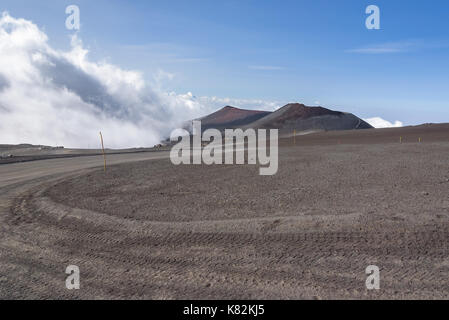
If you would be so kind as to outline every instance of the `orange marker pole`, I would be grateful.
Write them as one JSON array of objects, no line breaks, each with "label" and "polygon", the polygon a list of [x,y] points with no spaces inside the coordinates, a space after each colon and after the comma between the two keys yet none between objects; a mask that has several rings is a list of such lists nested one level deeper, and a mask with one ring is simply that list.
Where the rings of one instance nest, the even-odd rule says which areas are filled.
[{"label": "orange marker pole", "polygon": [[105,154],[104,147],[103,139],[101,131],[100,130],[100,134],[99,132],[101,140],[102,150],[104,161],[104,170],[106,173],[106,158]]}]

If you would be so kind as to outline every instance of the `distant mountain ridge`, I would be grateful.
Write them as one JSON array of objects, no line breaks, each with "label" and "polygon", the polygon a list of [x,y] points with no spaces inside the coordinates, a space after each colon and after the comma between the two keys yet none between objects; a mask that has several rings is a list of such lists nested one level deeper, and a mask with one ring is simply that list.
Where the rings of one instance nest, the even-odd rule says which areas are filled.
[{"label": "distant mountain ridge", "polygon": [[290,133],[294,130],[298,132],[305,131],[324,131],[339,130],[368,129],[373,128],[370,124],[350,113],[335,111],[325,108],[319,106],[313,107],[298,103],[290,103],[273,112],[256,110],[248,110],[227,106],[215,112],[204,117],[200,118],[203,131],[209,128],[215,128],[219,130],[238,128],[246,129],[250,128],[259,129],[279,129],[281,134]]},{"label": "distant mountain ridge", "polygon": [[340,130],[363,129],[368,129],[373,128],[370,124],[352,114],[328,109],[321,107],[310,107],[303,104],[295,103],[290,103],[262,118],[248,125],[247,127],[256,128],[264,128],[268,129],[273,128],[279,129],[281,132],[294,130],[299,131],[327,131]]},{"label": "distant mountain ridge", "polygon": [[225,106],[225,107],[217,111],[202,118],[200,118],[203,130],[210,128],[216,128],[220,130],[228,128],[233,128],[247,125],[262,118],[271,113],[272,112],[267,111],[251,110],[241,109],[230,106]]}]

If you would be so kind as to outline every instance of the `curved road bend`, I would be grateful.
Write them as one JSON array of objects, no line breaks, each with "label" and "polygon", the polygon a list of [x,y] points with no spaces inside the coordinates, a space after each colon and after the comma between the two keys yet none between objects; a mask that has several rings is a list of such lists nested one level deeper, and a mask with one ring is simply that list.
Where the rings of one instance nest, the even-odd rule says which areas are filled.
[{"label": "curved road bend", "polygon": [[[85,156],[87,157],[64,158],[41,160],[0,165],[0,238],[5,235],[3,222],[15,197],[43,182],[67,176],[77,172],[98,167],[103,167],[103,156]],[[169,152],[161,152],[134,153],[107,155],[107,165],[112,165],[131,162],[169,158]]]},{"label": "curved road bend", "polygon": [[[49,176],[65,174],[84,169],[99,167],[103,167],[103,158],[100,154],[99,156],[91,156],[68,158],[64,158],[41,160],[0,165],[0,197],[5,192],[4,188],[17,183],[21,183],[32,180]],[[169,158],[169,151],[163,152],[133,153],[107,155],[107,165],[111,165],[123,163],[147,160]]]}]

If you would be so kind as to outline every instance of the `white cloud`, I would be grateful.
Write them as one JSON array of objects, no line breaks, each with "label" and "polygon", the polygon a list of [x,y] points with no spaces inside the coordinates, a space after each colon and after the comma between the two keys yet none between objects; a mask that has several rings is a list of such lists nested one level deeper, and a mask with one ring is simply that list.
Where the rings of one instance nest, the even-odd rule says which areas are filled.
[{"label": "white cloud", "polygon": [[365,46],[358,48],[347,50],[346,52],[352,53],[369,54],[383,54],[398,53],[414,51],[421,50],[428,50],[448,47],[449,43],[446,41],[433,41],[413,40],[404,41],[390,42],[384,43]]},{"label": "white cloud", "polygon": [[49,45],[47,35],[31,22],[23,19],[15,19],[4,12],[0,18],[0,130],[1,143],[27,143],[84,147],[99,144],[98,131],[102,130],[107,147],[151,146],[168,136],[172,129],[180,126],[182,121],[203,115],[212,111],[212,105],[206,105],[194,98],[192,94],[180,95],[164,92],[158,84],[162,81],[172,79],[173,75],[162,71],[154,76],[155,84],[150,87],[140,72],[127,70],[105,62],[94,62],[89,60],[88,51],[84,48],[80,39],[73,37],[71,50],[66,52],[54,49]]},{"label": "white cloud", "polygon": [[273,71],[279,70],[283,70],[285,68],[278,66],[260,65],[253,65],[248,67],[251,69],[256,70]]},{"label": "white cloud", "polygon": [[359,48],[346,51],[349,52],[354,53],[369,54],[380,54],[395,53],[404,52],[405,50],[401,48],[387,47],[377,46],[379,47],[371,47]]},{"label": "white cloud", "polygon": [[244,109],[248,109],[268,111],[273,111],[286,104],[285,102],[275,101],[271,101],[256,99],[242,99],[228,98],[210,97],[205,96],[201,97],[195,98],[198,102],[203,105],[207,105],[211,109],[216,110],[223,107],[227,105],[235,107]]},{"label": "white cloud", "polygon": [[374,118],[362,119],[365,121],[375,128],[381,128],[398,127],[402,127],[403,125],[404,124],[400,121],[396,121],[393,123],[390,122],[379,117],[372,117]]},{"label": "white cloud", "polygon": [[354,49],[348,50],[346,51],[352,53],[371,54],[381,54],[396,53],[405,52],[417,47],[418,43],[411,41],[401,41],[397,42],[392,42],[370,45]]}]

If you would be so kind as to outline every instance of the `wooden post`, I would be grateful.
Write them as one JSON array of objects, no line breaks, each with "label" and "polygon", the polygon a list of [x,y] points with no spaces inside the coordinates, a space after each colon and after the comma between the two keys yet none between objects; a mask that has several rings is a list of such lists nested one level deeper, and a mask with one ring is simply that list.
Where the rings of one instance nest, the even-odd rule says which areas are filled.
[{"label": "wooden post", "polygon": [[402,143],[402,136],[400,136],[400,143]]},{"label": "wooden post", "polygon": [[106,158],[105,154],[104,147],[103,139],[101,131],[100,130],[100,134],[99,132],[101,140],[102,150],[104,161],[104,172],[106,172]]},{"label": "wooden post", "polygon": [[293,130],[294,146],[296,143],[296,129]]}]

